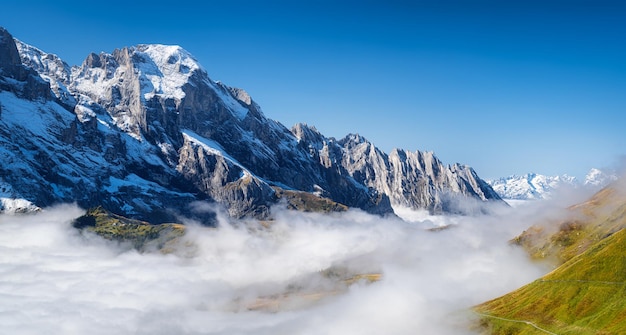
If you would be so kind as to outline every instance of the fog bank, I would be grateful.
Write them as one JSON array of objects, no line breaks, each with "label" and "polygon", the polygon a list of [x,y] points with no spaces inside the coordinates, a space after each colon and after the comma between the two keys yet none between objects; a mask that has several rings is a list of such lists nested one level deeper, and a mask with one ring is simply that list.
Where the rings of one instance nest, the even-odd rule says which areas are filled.
[{"label": "fog bank", "polygon": [[[141,254],[94,236],[81,234],[70,226],[71,219],[82,214],[80,208],[62,206],[29,216],[0,216],[0,329],[9,334],[353,334],[472,334],[466,327],[473,315],[468,310],[471,306],[503,294],[539,277],[547,270],[530,262],[523,250],[509,245],[508,241],[532,224],[533,206],[504,209],[491,216],[471,217],[431,217],[405,210],[401,214],[408,222],[397,219],[383,219],[358,211],[329,215],[278,211],[276,222],[268,229],[255,224],[232,224],[222,217],[219,229],[189,225],[187,238],[195,247],[194,257],[148,253]],[[320,274],[331,267],[354,273],[382,273],[382,279],[374,283],[359,282],[347,288]],[[262,301],[271,301],[276,297],[289,297],[273,308],[252,308]],[[316,292],[328,292],[318,300],[309,298]],[[448,225],[447,229],[432,231],[427,229]]]}]

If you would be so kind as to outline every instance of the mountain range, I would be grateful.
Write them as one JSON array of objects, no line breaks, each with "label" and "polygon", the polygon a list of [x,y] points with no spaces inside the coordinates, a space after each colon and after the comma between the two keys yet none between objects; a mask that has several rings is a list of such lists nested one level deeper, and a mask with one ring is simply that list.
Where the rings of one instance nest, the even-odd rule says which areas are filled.
[{"label": "mountain range", "polygon": [[487,181],[502,199],[517,200],[524,200],[545,199],[550,197],[557,189],[568,187],[572,188],[585,187],[598,189],[617,179],[617,174],[610,172],[605,172],[596,168],[592,168],[586,175],[584,180],[580,180],[575,177],[567,175],[552,176],[530,173],[523,175],[513,175],[497,179],[487,180]]},{"label": "mountain range", "polygon": [[[3,163],[0,169],[0,199],[2,212],[27,212],[59,203],[73,202],[85,208],[99,206],[118,214],[155,223],[165,222],[183,215],[211,221],[217,208],[224,208],[231,217],[269,218],[272,206],[284,201],[293,203],[324,200],[327,208],[357,208],[379,215],[393,214],[393,206],[426,209],[434,213],[479,211],[485,203],[502,202],[497,193],[468,166],[459,164],[444,165],[433,153],[395,149],[388,155],[357,133],[339,139],[324,136],[312,126],[298,124],[290,129],[264,115],[259,105],[243,90],[212,80],[193,56],[179,46],[148,44],[116,49],[111,53],[89,54],[80,66],[70,66],[58,57],[15,39],[4,29],[0,27],[0,155]],[[216,204],[210,211],[204,203]],[[478,206],[466,206],[467,200]]]}]

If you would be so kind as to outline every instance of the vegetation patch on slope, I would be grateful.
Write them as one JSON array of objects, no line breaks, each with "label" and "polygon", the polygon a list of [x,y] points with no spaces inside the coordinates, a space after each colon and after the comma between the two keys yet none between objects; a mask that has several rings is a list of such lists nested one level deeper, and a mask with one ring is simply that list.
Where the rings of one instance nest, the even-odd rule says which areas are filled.
[{"label": "vegetation patch on slope", "polygon": [[296,210],[306,212],[318,212],[322,213],[335,212],[342,212],[348,210],[348,207],[344,205],[331,200],[327,198],[321,197],[311,193],[299,191],[287,190],[278,187],[274,187],[277,198],[285,200],[288,209]]},{"label": "vegetation patch on slope", "polygon": [[603,189],[597,193],[589,200],[583,203],[570,207],[568,217],[560,222],[549,222],[531,227],[512,241],[524,247],[534,259],[544,259],[555,260],[559,265],[582,253],[600,241],[614,233],[626,227],[626,222],[624,218],[626,214],[626,194],[619,189],[624,187],[617,183],[609,187]]},{"label": "vegetation patch on slope", "polygon": [[480,316],[480,330],[486,334],[626,334],[626,249],[626,197],[614,186],[596,193],[589,201],[569,208],[579,216],[576,220],[566,219],[552,235],[540,228],[534,227],[517,238],[516,242],[525,247],[536,259],[554,256],[564,263],[547,275],[509,294],[477,306],[475,310]]},{"label": "vegetation patch on slope", "polygon": [[180,238],[185,234],[185,226],[181,224],[171,223],[167,223],[152,225],[146,222],[127,218],[107,211],[100,207],[89,209],[86,214],[74,220],[73,225],[76,229],[92,232],[108,240],[115,241],[122,243],[127,244],[140,251],[158,250],[164,253],[169,253],[174,251],[180,242]]}]

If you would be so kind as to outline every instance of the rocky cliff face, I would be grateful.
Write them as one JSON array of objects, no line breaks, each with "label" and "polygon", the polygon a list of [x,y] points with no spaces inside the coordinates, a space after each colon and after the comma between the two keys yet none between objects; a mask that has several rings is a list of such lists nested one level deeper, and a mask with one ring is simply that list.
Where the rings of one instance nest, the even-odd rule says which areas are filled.
[{"label": "rocky cliff face", "polygon": [[9,91],[22,98],[33,100],[39,98],[46,99],[50,99],[50,90],[48,85],[41,79],[36,71],[31,68],[22,65],[20,55],[14,40],[8,31],[0,27],[0,73],[2,77],[0,81],[0,89],[3,91]]},{"label": "rocky cliff face", "polygon": [[396,148],[388,155],[377,148],[370,142],[358,135],[352,134],[340,140],[328,139],[319,133],[316,129],[303,124],[298,124],[291,129],[295,136],[299,138],[302,145],[308,147],[312,158],[319,161],[321,165],[329,169],[334,168],[349,175],[359,184],[373,189],[389,198],[392,205],[420,209],[427,209],[433,213],[452,212],[467,213],[469,209],[465,200],[474,199],[480,202],[489,201],[500,201],[499,197],[470,167],[458,164],[446,166],[431,152],[410,152]]},{"label": "rocky cliff face", "polygon": [[100,205],[113,212],[153,222],[169,220],[179,215],[207,215],[193,211],[195,201],[218,202],[234,217],[252,216],[262,218],[269,216],[270,207],[278,201],[277,189],[302,191],[331,199],[337,203],[379,214],[393,213],[392,204],[447,212],[445,197],[450,194],[482,200],[499,199],[469,168],[459,166],[445,167],[430,153],[413,153],[397,150],[387,155],[360,137],[351,135],[339,141],[326,138],[313,129],[299,124],[290,131],[279,123],[266,118],[258,105],[245,91],[213,81],[191,55],[178,46],[144,45],[116,50],[112,53],[90,54],[81,65],[71,68],[58,57],[13,39],[3,28],[0,33],[0,151],[4,163],[0,170],[0,199],[20,199],[39,207],[61,202],[75,202],[86,207]]}]

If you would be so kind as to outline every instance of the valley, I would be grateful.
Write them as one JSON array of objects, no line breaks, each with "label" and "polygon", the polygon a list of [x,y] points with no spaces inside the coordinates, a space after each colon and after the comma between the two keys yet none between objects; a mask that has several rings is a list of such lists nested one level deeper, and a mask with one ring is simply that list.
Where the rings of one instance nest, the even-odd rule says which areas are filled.
[{"label": "valley", "polygon": [[149,3],[56,3],[31,1],[2,4],[0,41],[0,334],[117,335],[432,334],[443,335],[626,334],[626,186],[623,175],[623,6],[614,4],[501,2],[495,3],[393,3],[255,2]]}]

